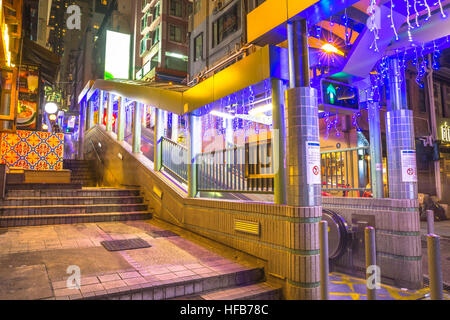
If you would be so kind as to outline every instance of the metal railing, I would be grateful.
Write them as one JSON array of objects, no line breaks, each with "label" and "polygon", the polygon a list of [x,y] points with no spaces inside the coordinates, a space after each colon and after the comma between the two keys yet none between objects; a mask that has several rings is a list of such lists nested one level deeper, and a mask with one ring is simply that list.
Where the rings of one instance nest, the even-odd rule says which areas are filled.
[{"label": "metal railing", "polygon": [[166,169],[171,173],[180,179],[184,182],[187,182],[188,178],[188,152],[187,148],[181,145],[176,143],[169,139],[162,137],[161,144],[162,166]]},{"label": "metal railing", "polygon": [[322,182],[322,191],[326,192],[330,192],[334,195],[345,196],[368,196],[371,191],[370,182],[370,162],[367,158],[369,147],[358,147],[356,148],[341,149],[321,152]]},{"label": "metal railing", "polygon": [[273,172],[271,157],[271,142],[265,142],[263,143],[257,143],[247,144],[241,147],[236,147],[199,154],[196,159],[197,167],[197,179],[198,191],[211,192],[228,192],[251,193],[274,193]]}]

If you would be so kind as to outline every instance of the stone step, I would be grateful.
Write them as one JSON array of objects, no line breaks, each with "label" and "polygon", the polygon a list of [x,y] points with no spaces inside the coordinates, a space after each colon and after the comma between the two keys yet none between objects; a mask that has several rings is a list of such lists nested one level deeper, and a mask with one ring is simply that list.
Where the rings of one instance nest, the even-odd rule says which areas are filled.
[{"label": "stone step", "polygon": [[127,212],[146,211],[148,206],[145,204],[95,204],[91,205],[62,205],[40,206],[8,206],[0,207],[0,216],[6,217],[7,216],[17,216],[48,215],[71,214],[93,214],[97,213],[120,212]]},{"label": "stone step", "polygon": [[7,190],[7,198],[14,197],[80,197],[102,197],[135,196],[140,196],[140,189],[125,189],[103,188],[85,188],[81,189],[81,187],[78,189],[69,189],[65,190],[57,189],[47,189],[39,190],[41,189],[29,190]]},{"label": "stone step", "polygon": [[80,205],[103,204],[143,204],[143,197],[139,196],[123,196],[121,197],[54,197],[16,197],[18,198],[11,197],[5,200],[0,200],[0,207],[13,206],[39,206],[62,205]]},{"label": "stone step", "polygon": [[215,275],[207,276],[198,275],[186,277],[181,279],[177,278],[162,281],[158,280],[139,283],[134,286],[130,280],[130,285],[108,289],[98,292],[90,292],[83,294],[83,287],[81,287],[81,299],[110,300],[160,300],[177,298],[205,294],[214,290],[218,290],[233,287],[249,285],[257,283],[264,279],[264,272],[262,268],[250,268],[238,266],[230,269],[217,272]]},{"label": "stone step", "polygon": [[77,189],[81,189],[82,185],[79,183],[75,183],[71,182],[73,183],[23,183],[7,184],[6,188],[7,188],[8,192],[11,190],[28,190],[32,191],[37,190],[52,190],[71,189],[69,190]]},{"label": "stone step", "polygon": [[68,224],[103,222],[123,221],[140,220],[147,220],[152,218],[152,213],[147,211],[142,212],[112,212],[106,213],[84,214],[69,214],[47,215],[21,216],[16,216],[0,217],[0,228],[12,227],[35,226],[45,225]]},{"label": "stone step", "polygon": [[216,290],[202,294],[198,295],[194,295],[190,297],[184,297],[190,300],[279,300],[281,297],[281,288],[271,285],[266,282],[262,282],[260,283],[252,284],[244,286],[233,287],[220,290]]}]

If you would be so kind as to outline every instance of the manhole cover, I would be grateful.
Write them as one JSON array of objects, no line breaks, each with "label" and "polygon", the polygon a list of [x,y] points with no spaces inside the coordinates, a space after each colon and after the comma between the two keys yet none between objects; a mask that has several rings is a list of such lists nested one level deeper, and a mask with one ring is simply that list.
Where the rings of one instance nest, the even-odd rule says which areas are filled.
[{"label": "manhole cover", "polygon": [[164,237],[172,237],[179,236],[179,235],[169,230],[164,230],[160,231],[151,231],[146,234],[148,234],[155,238]]},{"label": "manhole cover", "polygon": [[135,239],[117,240],[106,241],[102,241],[101,244],[103,247],[109,251],[131,250],[134,249],[147,248],[152,246],[145,241],[145,240],[138,238]]}]

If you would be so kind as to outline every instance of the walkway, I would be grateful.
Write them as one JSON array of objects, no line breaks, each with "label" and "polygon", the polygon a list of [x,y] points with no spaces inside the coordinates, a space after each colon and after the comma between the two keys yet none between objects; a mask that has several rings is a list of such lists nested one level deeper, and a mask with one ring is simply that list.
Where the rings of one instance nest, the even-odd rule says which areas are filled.
[{"label": "walkway", "polygon": [[[183,290],[183,295],[195,294],[197,289],[194,285],[188,286],[190,280],[205,286],[220,286],[220,281],[227,281],[226,275],[246,274],[251,277],[260,274],[260,267],[257,262],[248,260],[248,256],[244,257],[236,252],[196,238],[156,220],[145,221],[109,222],[0,229],[0,299],[73,299],[101,297],[147,286],[159,287],[164,284],[166,290],[153,291],[152,296],[127,296],[131,299],[169,299],[176,296],[175,289]],[[331,300],[362,300],[366,298],[364,280],[334,272],[330,276]],[[277,289],[266,283],[256,283],[248,286],[239,286],[223,291],[212,293],[204,292],[196,299],[232,299]],[[106,250],[99,242],[106,240],[118,239],[142,238],[153,247],[141,249],[111,252]],[[381,300],[422,299],[429,290],[408,291],[383,285],[378,294]],[[66,288],[67,268],[72,265],[79,266],[81,271],[81,290]],[[152,232],[170,229],[181,235],[170,237],[156,237]],[[181,287],[179,283],[188,283]]]},{"label": "walkway", "polygon": [[[144,297],[141,292],[140,299],[169,299],[178,295],[205,294],[201,299],[208,299],[207,293],[213,289],[230,287],[238,281],[251,284],[240,286],[250,290],[254,294],[277,289],[266,283],[258,283],[264,275],[261,268],[243,261],[224,257],[228,252],[220,247],[221,254],[215,253],[220,250],[196,243],[179,236],[159,237],[151,232],[166,230],[164,224],[153,221],[130,221],[128,222],[109,222],[0,229],[0,299],[57,299],[104,298],[114,294],[147,288],[155,288],[151,296]],[[151,248],[109,252],[99,243],[105,240],[118,240],[140,238],[150,243]],[[81,271],[81,290],[67,288],[68,266],[78,266]],[[244,294],[248,296],[249,292],[238,292],[227,289],[225,293],[220,292],[222,298],[226,299],[233,295],[238,297]]]}]

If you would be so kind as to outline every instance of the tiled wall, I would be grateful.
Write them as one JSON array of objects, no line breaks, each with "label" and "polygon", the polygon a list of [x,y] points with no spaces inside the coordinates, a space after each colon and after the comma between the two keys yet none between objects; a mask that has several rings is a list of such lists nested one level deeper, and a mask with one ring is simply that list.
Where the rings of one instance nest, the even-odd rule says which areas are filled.
[{"label": "tiled wall", "polygon": [[12,167],[33,170],[63,170],[64,144],[64,134],[59,134],[44,132],[17,130],[17,133],[3,133],[1,136],[0,159],[1,163],[5,163],[10,168]]}]

